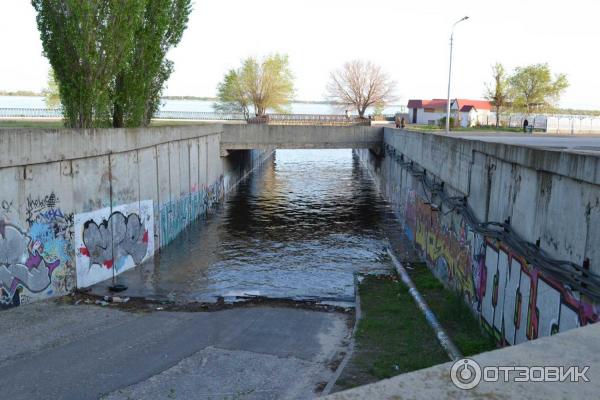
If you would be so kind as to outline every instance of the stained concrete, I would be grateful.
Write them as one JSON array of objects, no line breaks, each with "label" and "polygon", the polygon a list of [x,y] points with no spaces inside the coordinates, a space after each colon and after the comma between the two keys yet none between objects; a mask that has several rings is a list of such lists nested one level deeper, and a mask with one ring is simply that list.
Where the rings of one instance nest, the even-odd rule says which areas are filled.
[{"label": "stained concrete", "polygon": [[132,313],[88,305],[70,306],[44,301],[3,312],[0,317],[0,385],[3,399],[95,399],[106,395],[109,399],[186,398],[280,398],[301,399],[314,397],[333,375],[330,364],[339,358],[339,353],[344,351],[349,333],[346,314],[287,308],[259,307],[234,309],[215,312],[168,312]]},{"label": "stained concrete", "polygon": [[260,125],[232,125],[224,126],[221,138],[221,153],[226,156],[228,150],[243,149],[267,149],[271,148],[288,149],[334,149],[357,148],[368,148],[378,151],[383,143],[383,128],[379,127],[361,126],[342,127],[338,126],[280,126],[264,124]]},{"label": "stained concrete", "polygon": [[463,390],[453,385],[450,379],[451,362],[406,374],[354,389],[334,394],[325,398],[331,400],[377,399],[382,400],[413,399],[417,400],[442,399],[586,399],[598,398],[600,389],[600,325],[597,324],[518,345],[480,354],[472,357],[481,367],[490,366],[589,366],[588,377],[590,382],[573,383],[569,382],[482,382],[475,389]]}]

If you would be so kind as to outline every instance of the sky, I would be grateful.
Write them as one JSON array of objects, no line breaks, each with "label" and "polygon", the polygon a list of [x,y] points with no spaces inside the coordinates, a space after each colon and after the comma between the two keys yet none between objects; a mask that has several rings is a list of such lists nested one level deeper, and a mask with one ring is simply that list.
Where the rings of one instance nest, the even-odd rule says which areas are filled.
[{"label": "sky", "polygon": [[[195,0],[193,12],[181,43],[167,55],[175,64],[175,71],[167,83],[165,95],[215,96],[217,85],[227,70],[239,66],[243,58],[250,56],[260,57],[274,52],[287,53],[296,79],[296,99],[322,101],[330,72],[352,59],[370,60],[382,66],[397,83],[397,104],[404,104],[410,99],[446,98],[448,76],[449,40],[452,23],[466,15],[470,18],[455,27],[452,84],[452,98],[482,98],[485,82],[491,81],[491,65],[501,61],[510,72],[516,67],[536,63],[548,63],[553,72],[566,74],[570,83],[560,102],[561,107],[600,109],[600,2],[591,0],[507,0],[499,1],[477,0],[430,0],[426,1],[372,0],[367,1],[347,0],[217,0],[211,1]],[[39,91],[45,87],[49,65],[43,55],[35,20],[35,14],[29,0],[0,0],[0,90],[28,90]]]}]

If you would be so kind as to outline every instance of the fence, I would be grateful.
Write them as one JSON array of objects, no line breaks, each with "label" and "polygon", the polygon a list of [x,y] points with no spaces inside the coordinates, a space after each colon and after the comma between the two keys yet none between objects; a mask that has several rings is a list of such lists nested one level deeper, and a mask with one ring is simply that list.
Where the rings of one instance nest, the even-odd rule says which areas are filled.
[{"label": "fence", "polygon": [[[600,134],[600,116],[543,114],[536,115],[514,114],[506,114],[501,116],[500,121],[500,125],[505,127],[522,128],[525,119],[527,119],[529,127],[538,130],[548,133],[563,134]],[[479,124],[483,126],[495,126],[496,121],[494,112],[489,115],[479,118]]]},{"label": "fence", "polygon": [[[566,115],[547,115],[503,114],[500,119],[501,126],[516,128],[522,128],[524,120],[528,119],[529,127],[539,131],[558,134],[600,134],[600,116]],[[268,123],[272,125],[316,125],[333,126],[356,125],[368,125],[370,121],[353,116],[316,114],[269,114],[267,118],[252,118],[247,121],[251,123]],[[158,119],[191,120],[235,120],[242,121],[246,119],[243,113],[209,112],[183,111],[158,111],[153,118]],[[62,118],[62,109],[36,108],[0,108],[0,118]],[[494,112],[479,118],[478,123],[482,126],[495,126],[496,122]],[[373,121],[381,120],[394,121],[394,115],[374,116]]]},{"label": "fence", "polygon": [[[369,125],[370,121],[367,119],[361,119],[356,116],[334,115],[308,114],[268,114],[267,116],[261,117],[256,117],[248,119],[248,123],[268,123],[274,125],[344,125]],[[240,113],[212,112],[180,111],[159,111],[154,115],[154,119],[195,120],[246,120],[244,114]],[[9,108],[0,108],[0,118],[62,118],[62,113],[61,109]],[[392,118],[393,121],[393,116],[384,116],[381,118]]]},{"label": "fence", "polygon": [[[196,120],[244,120],[245,118],[242,113],[228,113],[206,112],[184,111],[158,111],[153,118],[158,119]],[[62,110],[59,108],[50,109],[50,108],[41,109],[33,108],[0,108],[0,118],[62,118]]]},{"label": "fence", "polygon": [[310,125],[333,126],[364,125],[370,125],[370,121],[367,119],[362,119],[355,116],[346,117],[345,115],[305,114],[268,114],[266,117],[262,117],[258,122],[267,123],[270,125]]}]

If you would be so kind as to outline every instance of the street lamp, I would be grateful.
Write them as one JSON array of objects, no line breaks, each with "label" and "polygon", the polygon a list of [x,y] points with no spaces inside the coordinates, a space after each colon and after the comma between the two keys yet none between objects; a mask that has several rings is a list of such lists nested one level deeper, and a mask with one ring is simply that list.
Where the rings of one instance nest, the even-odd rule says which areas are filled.
[{"label": "street lamp", "polygon": [[449,68],[448,89],[447,96],[446,129],[446,134],[449,134],[450,128],[450,91],[451,83],[452,61],[453,38],[454,27],[459,23],[468,19],[470,17],[466,16],[461,19],[457,21],[453,24],[450,39],[450,57]]}]

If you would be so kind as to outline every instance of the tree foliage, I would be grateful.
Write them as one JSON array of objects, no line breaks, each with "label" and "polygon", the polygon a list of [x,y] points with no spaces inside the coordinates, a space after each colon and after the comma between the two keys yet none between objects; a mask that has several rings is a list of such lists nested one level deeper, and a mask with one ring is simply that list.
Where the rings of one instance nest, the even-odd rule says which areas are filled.
[{"label": "tree foliage", "polygon": [[55,74],[51,68],[48,72],[47,84],[47,88],[43,90],[44,100],[47,108],[58,108],[61,104],[60,99],[60,95],[58,85],[56,81]]},{"label": "tree foliage", "polygon": [[217,89],[217,95],[219,102],[215,103],[214,107],[217,111],[226,112],[242,112],[247,120],[249,118],[251,101],[248,92],[243,86],[239,71],[232,69],[225,76],[222,82],[219,83]]},{"label": "tree foliage", "polygon": [[259,60],[253,57],[243,60],[242,65],[239,69],[228,71],[223,80],[218,86],[218,96],[219,102],[216,106],[217,109],[243,112],[248,117],[251,105],[257,116],[264,116],[269,109],[278,112],[287,112],[294,95],[294,78],[290,68],[287,55],[274,54]]},{"label": "tree foliage", "polygon": [[558,74],[553,77],[548,64],[535,64],[530,66],[516,68],[514,72],[509,79],[510,86],[513,96],[513,108],[520,110],[530,114],[534,109],[547,111],[555,107],[561,95],[568,86],[566,75],[562,74]]},{"label": "tree foliage", "polygon": [[396,86],[396,82],[391,79],[388,74],[383,71],[381,67],[370,62],[365,62],[358,60],[354,60],[344,64],[342,68],[330,74],[330,78],[327,88],[327,94],[330,100],[341,103],[345,105],[355,107],[360,117],[364,118],[365,111],[370,107],[378,104],[382,106],[395,99],[394,94]]},{"label": "tree foliage", "polygon": [[67,126],[81,128],[110,125],[111,113],[111,102],[110,89],[116,76],[125,66],[126,56],[131,48],[133,34],[142,16],[143,0],[91,0],[87,1],[73,0],[32,0],[32,4],[37,12],[37,23],[44,51],[56,75],[63,106],[63,113]]},{"label": "tree foliage", "polygon": [[172,71],[172,63],[166,61],[164,57],[169,48],[179,42],[190,11],[190,0],[32,0],[32,4],[37,12],[37,23],[44,51],[56,75],[66,125],[75,128],[118,126],[139,126],[147,123],[158,106],[159,97],[164,83]]},{"label": "tree foliage", "polygon": [[485,98],[493,104],[496,116],[496,127],[499,127],[501,114],[509,104],[510,100],[510,90],[508,78],[505,69],[501,63],[497,63],[492,66],[492,78],[493,80],[491,84],[486,84],[485,94]]},{"label": "tree foliage", "polygon": [[126,127],[147,126],[160,105],[160,98],[165,82],[170,76],[173,70],[173,63],[165,58],[167,52],[179,43],[186,28],[191,10],[191,0],[146,0],[143,16],[134,34],[132,47],[127,59],[126,67],[116,76],[114,87],[114,99],[113,122],[115,127]]}]

